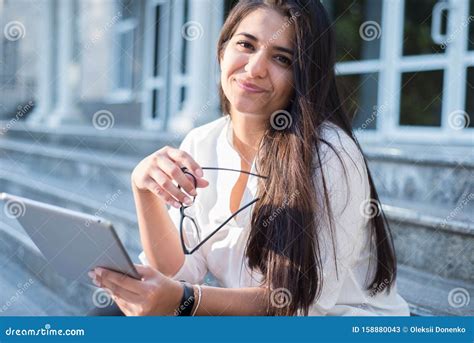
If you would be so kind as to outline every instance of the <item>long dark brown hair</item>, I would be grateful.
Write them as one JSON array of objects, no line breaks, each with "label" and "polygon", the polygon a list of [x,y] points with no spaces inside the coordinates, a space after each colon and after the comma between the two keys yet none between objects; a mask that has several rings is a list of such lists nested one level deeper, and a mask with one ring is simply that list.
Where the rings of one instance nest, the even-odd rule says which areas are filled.
[{"label": "long dark brown hair", "polygon": [[[290,19],[294,26],[296,48],[293,65],[294,85],[294,95],[285,110],[291,114],[292,124],[284,130],[276,129],[270,124],[264,135],[257,154],[258,172],[269,177],[259,181],[257,195],[261,198],[255,205],[252,215],[250,233],[245,252],[249,267],[262,273],[264,277],[263,283],[273,289],[284,289],[292,296],[288,306],[269,306],[268,315],[308,315],[310,305],[320,297],[323,281],[323,271],[321,257],[319,232],[329,229],[332,239],[332,248],[335,253],[334,219],[329,204],[329,193],[321,167],[322,163],[320,147],[327,143],[342,160],[336,149],[322,139],[323,124],[330,122],[341,129],[360,147],[353,133],[351,121],[343,108],[336,84],[335,71],[335,39],[327,13],[319,0],[242,0],[231,10],[223,26],[218,42],[218,55],[219,61],[227,44],[232,37],[240,22],[249,14],[258,8],[270,8]],[[369,220],[371,249],[377,260],[376,270],[373,279],[367,283],[367,289],[378,290],[382,289],[389,291],[396,278],[396,259],[392,239],[387,221],[382,210]],[[370,198],[379,205],[379,199],[367,163],[364,157],[370,185]],[[323,189],[316,193],[316,183],[301,180],[314,180],[315,169],[321,173]],[[220,86],[221,107],[225,115],[230,113],[230,105]],[[321,212],[329,217],[329,228],[322,227]],[[288,192],[298,195],[289,198]]]}]

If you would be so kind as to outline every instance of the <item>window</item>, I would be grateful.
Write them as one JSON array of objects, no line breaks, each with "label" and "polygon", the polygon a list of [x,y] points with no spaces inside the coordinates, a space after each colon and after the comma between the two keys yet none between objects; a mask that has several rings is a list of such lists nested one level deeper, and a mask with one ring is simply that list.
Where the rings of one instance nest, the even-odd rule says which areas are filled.
[{"label": "window", "polygon": [[466,142],[472,139],[474,96],[474,0],[383,0],[334,0],[323,2],[334,22],[337,39],[337,65],[338,83],[345,100],[345,107],[354,117],[354,127],[361,138],[377,137],[391,137],[395,139],[428,139],[432,137],[454,141]]},{"label": "window", "polygon": [[182,108],[186,97],[188,80],[187,75],[187,60],[188,43],[182,36],[183,25],[188,21],[189,13],[189,0],[174,0],[170,1],[160,0],[149,0],[146,5],[145,34],[144,89],[144,103],[143,116],[144,122],[147,127],[167,128],[169,115],[178,113]]},{"label": "window", "polygon": [[113,45],[114,55],[116,59],[113,64],[112,81],[111,79],[112,88],[110,100],[121,102],[128,102],[132,100],[134,81],[134,63],[136,59],[135,47],[137,36],[138,20],[136,11],[138,3],[131,0],[119,0],[117,7],[118,9],[114,18],[120,18],[114,26]]}]

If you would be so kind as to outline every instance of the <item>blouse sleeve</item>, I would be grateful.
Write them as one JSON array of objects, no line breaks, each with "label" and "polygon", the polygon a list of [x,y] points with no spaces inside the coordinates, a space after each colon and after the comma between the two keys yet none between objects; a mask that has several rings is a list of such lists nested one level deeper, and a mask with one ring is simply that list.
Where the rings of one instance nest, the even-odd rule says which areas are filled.
[{"label": "blouse sleeve", "polygon": [[[338,144],[333,144],[336,152],[326,145],[321,148],[322,168],[329,196],[329,206],[332,212],[333,220],[333,235],[331,233],[327,217],[322,219],[322,227],[318,230],[320,251],[323,271],[323,282],[320,296],[313,304],[310,309],[310,315],[326,315],[335,305],[340,298],[344,282],[348,278],[354,278],[353,268],[361,255],[362,250],[367,248],[366,244],[368,236],[367,227],[368,217],[364,216],[365,206],[369,203],[370,191],[367,172],[362,154],[354,142],[347,136],[339,138]],[[315,173],[315,185],[317,189],[318,199],[322,199],[323,193],[321,171]],[[354,277],[360,280],[367,275],[359,275]],[[359,290],[351,290],[352,293]]]},{"label": "blouse sleeve", "polygon": [[[193,283],[201,283],[205,276],[208,270],[206,258],[203,253],[203,249],[199,249],[190,255],[185,255],[185,260],[183,264],[176,274],[171,278],[175,280],[184,280]],[[184,139],[180,146],[181,150],[185,151],[194,157],[194,148],[192,136],[193,132],[191,131]],[[172,221],[173,222],[179,235],[180,213],[178,208],[170,207],[168,211]],[[146,257],[144,251],[142,251],[139,256],[140,261],[145,265],[149,265],[148,259]]]}]

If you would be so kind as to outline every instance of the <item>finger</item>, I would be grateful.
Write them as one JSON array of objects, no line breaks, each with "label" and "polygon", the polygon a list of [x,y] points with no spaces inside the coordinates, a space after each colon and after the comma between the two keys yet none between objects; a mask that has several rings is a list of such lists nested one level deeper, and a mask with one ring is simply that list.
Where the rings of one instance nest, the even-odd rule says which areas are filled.
[{"label": "finger", "polygon": [[142,300],[141,296],[129,291],[124,288],[123,288],[116,284],[112,283],[109,281],[103,281],[102,284],[102,288],[106,289],[110,291],[114,297],[117,297],[122,299],[127,302],[136,304],[140,302]]},{"label": "finger", "polygon": [[185,174],[182,170],[178,163],[177,163],[166,156],[160,155],[156,157],[159,164],[159,168],[165,172],[169,178],[177,182],[177,184],[181,186],[188,194],[195,196],[196,192],[194,182],[188,179]]},{"label": "finger", "polygon": [[134,264],[134,265],[137,270],[137,272],[145,278],[155,275],[158,271],[158,273],[160,272],[150,266],[139,264]]},{"label": "finger", "polygon": [[180,201],[181,203],[190,204],[192,203],[192,199],[188,197],[185,193],[181,191],[163,171],[158,168],[154,168],[150,171],[150,175],[153,179],[161,188],[172,196],[174,200]]},{"label": "finger", "polygon": [[[141,294],[142,289],[143,287],[140,280],[134,279],[124,274],[120,273],[110,270],[102,268],[96,268],[95,271],[97,281],[102,285],[107,285],[107,287],[113,291],[118,287],[129,291],[136,294]],[[109,288],[111,284],[113,288]]]},{"label": "finger", "polygon": [[198,177],[202,177],[203,176],[203,172],[199,164],[186,152],[182,150],[178,149],[171,148],[167,151],[169,157],[176,162],[178,162],[185,167],[190,170],[193,174],[194,175]]},{"label": "finger", "polygon": [[179,208],[181,206],[179,202],[165,190],[150,176],[144,183],[145,183],[145,187],[158,197],[165,201],[168,204],[175,207],[175,208]]},{"label": "finger", "polygon": [[206,180],[202,178],[197,178],[197,187],[200,188],[204,188],[208,186],[209,184],[210,183]]}]

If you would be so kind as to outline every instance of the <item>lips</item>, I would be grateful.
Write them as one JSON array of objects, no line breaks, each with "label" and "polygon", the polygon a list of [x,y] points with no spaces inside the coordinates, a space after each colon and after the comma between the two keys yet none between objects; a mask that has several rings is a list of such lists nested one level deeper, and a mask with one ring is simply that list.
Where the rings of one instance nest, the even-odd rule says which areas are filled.
[{"label": "lips", "polygon": [[267,90],[254,84],[250,82],[242,80],[236,79],[238,86],[248,92],[257,93],[267,92],[265,91]]}]

